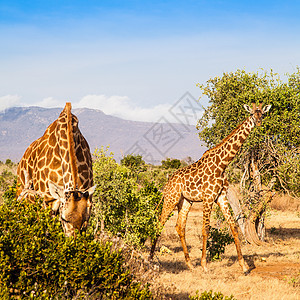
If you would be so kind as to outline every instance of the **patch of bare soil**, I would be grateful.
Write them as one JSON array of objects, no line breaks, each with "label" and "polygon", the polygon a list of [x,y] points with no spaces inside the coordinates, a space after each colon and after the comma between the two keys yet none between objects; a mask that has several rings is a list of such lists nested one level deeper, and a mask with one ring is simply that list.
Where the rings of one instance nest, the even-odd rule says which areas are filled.
[{"label": "patch of bare soil", "polygon": [[[261,247],[243,243],[242,250],[245,259],[251,270],[250,274],[245,277],[237,260],[236,250],[234,244],[228,245],[221,261],[208,262],[208,272],[205,273],[200,265],[202,242],[201,232],[202,228],[202,217],[201,204],[197,204],[189,214],[186,231],[186,238],[191,259],[195,268],[191,272],[186,265],[181,245],[175,229],[177,217],[176,210],[166,224],[155,253],[154,263],[158,264],[160,269],[156,280],[165,286],[171,291],[167,299],[189,299],[189,295],[195,295],[197,289],[200,293],[206,290],[212,290],[228,296],[232,295],[237,299],[245,299],[300,300],[300,214],[296,211],[271,211],[270,215],[266,221],[267,235],[266,241]],[[211,220],[212,226],[215,221],[212,216]]]}]

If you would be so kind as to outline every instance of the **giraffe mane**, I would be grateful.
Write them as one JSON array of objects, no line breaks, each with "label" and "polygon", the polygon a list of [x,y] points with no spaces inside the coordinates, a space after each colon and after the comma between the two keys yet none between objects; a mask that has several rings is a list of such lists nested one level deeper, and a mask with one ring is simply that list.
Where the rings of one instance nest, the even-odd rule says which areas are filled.
[{"label": "giraffe mane", "polygon": [[68,143],[68,147],[70,158],[71,170],[74,188],[76,189],[77,185],[78,170],[77,168],[75,152],[75,144],[73,134],[72,118],[71,109],[71,103],[69,102],[67,102],[64,110],[66,111],[67,117],[67,133]]},{"label": "giraffe mane", "polygon": [[207,155],[210,151],[217,149],[219,147],[231,138],[240,128],[245,122],[247,122],[250,117],[249,116],[246,120],[241,123],[226,137],[214,147],[206,151]]}]

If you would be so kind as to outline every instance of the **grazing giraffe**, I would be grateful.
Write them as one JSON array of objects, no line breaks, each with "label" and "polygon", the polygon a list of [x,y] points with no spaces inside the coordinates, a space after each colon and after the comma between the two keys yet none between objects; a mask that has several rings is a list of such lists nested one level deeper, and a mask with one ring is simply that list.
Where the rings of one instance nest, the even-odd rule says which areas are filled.
[{"label": "grazing giraffe", "polygon": [[[17,195],[19,199],[25,194],[29,201],[34,202],[36,194],[43,196],[45,206],[50,206],[55,214],[59,213],[62,226],[66,236],[75,236],[75,229],[80,230],[86,229],[91,211],[92,201],[92,195],[95,189],[93,182],[92,161],[89,146],[78,127],[78,118],[71,113],[71,103],[66,103],[65,107],[59,116],[46,130],[43,136],[32,143],[25,152],[18,166],[17,172],[19,185]],[[29,192],[24,194],[25,190]]]},{"label": "grazing giraffe", "polygon": [[[176,226],[176,230],[181,240],[186,262],[189,268],[193,268],[187,249],[185,237],[185,231],[187,216],[193,202],[203,202],[203,226],[202,228],[203,242],[201,265],[205,271],[207,271],[206,252],[207,242],[209,231],[211,210],[214,202],[218,204],[226,220],[229,224],[235,241],[239,263],[246,274],[248,269],[243,258],[241,250],[237,227],[231,214],[227,197],[228,182],[225,175],[225,169],[235,156],[245,140],[255,126],[260,126],[263,114],[270,110],[271,104],[262,109],[262,103],[257,107],[254,103],[252,109],[247,105],[243,105],[251,115],[225,138],[221,143],[204,153],[201,159],[194,163],[175,172],[166,185],[163,192],[163,197],[164,201],[160,221],[161,225],[163,226],[176,205],[178,208],[178,217]],[[149,258],[152,259],[154,254],[156,244],[158,237],[153,240]]]}]

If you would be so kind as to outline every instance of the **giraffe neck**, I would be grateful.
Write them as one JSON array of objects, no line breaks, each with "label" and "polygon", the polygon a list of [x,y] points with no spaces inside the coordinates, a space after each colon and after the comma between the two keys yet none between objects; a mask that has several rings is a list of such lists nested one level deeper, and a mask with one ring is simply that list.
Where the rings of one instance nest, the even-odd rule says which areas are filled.
[{"label": "giraffe neck", "polygon": [[235,156],[250,133],[255,126],[254,118],[250,116],[234,130],[232,131],[230,135],[225,138],[221,143],[214,148],[216,155],[216,163],[225,169]]},{"label": "giraffe neck", "polygon": [[76,161],[75,150],[75,146],[73,133],[73,129],[71,109],[70,105],[67,104],[65,108],[60,115],[58,119],[58,138],[59,148],[61,159],[61,164],[63,176],[64,187],[66,191],[75,190],[78,186],[78,173]]}]

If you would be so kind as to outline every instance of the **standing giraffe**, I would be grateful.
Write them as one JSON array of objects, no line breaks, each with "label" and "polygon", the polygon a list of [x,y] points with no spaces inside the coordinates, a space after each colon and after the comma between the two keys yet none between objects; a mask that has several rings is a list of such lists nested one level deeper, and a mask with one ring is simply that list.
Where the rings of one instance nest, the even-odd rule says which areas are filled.
[{"label": "standing giraffe", "polygon": [[[239,262],[244,272],[247,273],[248,269],[243,258],[241,250],[237,227],[231,214],[228,201],[226,196],[228,187],[228,183],[225,173],[226,168],[235,156],[245,140],[255,126],[260,126],[262,120],[263,114],[269,111],[271,105],[265,106],[262,110],[262,103],[258,107],[253,103],[252,109],[247,105],[243,106],[251,115],[225,138],[221,143],[204,153],[201,159],[194,163],[175,172],[166,185],[163,192],[163,197],[164,201],[160,221],[161,225],[163,226],[176,205],[178,208],[178,217],[176,225],[176,229],[181,241],[187,265],[191,269],[193,268],[187,249],[185,237],[185,231],[187,216],[193,202],[203,202],[203,226],[202,228],[203,242],[201,265],[206,272],[207,270],[206,254],[207,240],[209,232],[211,210],[214,202],[218,204],[226,220],[229,224],[234,238]],[[158,237],[153,240],[149,258],[152,259],[154,254],[156,244]]]},{"label": "standing giraffe", "polygon": [[92,200],[92,195],[95,189],[93,184],[92,161],[89,146],[78,127],[78,118],[71,113],[71,103],[66,103],[66,106],[57,119],[47,128],[43,136],[32,143],[25,152],[19,164],[17,171],[19,185],[17,195],[19,199],[23,197],[25,190],[29,191],[26,195],[29,201],[34,202],[36,194],[43,196],[45,206],[51,206],[53,213],[59,213],[61,222],[66,236],[71,236],[75,234],[75,229],[80,230],[85,229],[91,212]]}]

